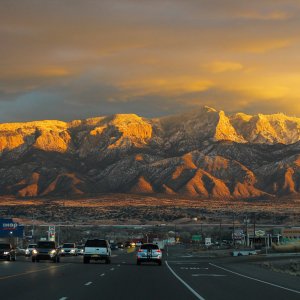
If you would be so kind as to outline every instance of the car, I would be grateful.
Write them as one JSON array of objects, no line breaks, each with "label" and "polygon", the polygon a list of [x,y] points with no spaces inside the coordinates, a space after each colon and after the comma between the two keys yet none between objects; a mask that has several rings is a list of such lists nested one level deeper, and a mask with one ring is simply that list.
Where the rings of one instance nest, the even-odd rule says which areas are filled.
[{"label": "car", "polygon": [[41,260],[50,260],[54,262],[55,263],[59,263],[60,261],[60,254],[55,242],[53,241],[39,241],[36,248],[32,250],[32,262],[38,262]]},{"label": "car", "polygon": [[61,254],[61,256],[65,256],[69,255],[76,256],[78,255],[78,250],[75,243],[64,243],[60,250]]},{"label": "car", "polygon": [[84,245],[78,245],[77,248],[77,254],[79,255],[83,255],[84,253]]},{"label": "car", "polygon": [[123,249],[124,247],[124,243],[123,242],[119,242],[117,243],[118,249]]},{"label": "car", "polygon": [[26,257],[30,257],[32,254],[33,248],[34,250],[37,246],[37,244],[29,244],[26,249],[25,251],[25,255]]},{"label": "car", "polygon": [[85,263],[85,264],[90,262],[90,260],[105,260],[106,265],[111,263],[111,249],[108,241],[104,239],[91,239],[86,241],[84,249],[83,259],[83,263]]},{"label": "car", "polygon": [[8,261],[16,261],[16,252],[14,248],[13,248],[11,244],[7,243],[0,243],[0,259],[4,259]]},{"label": "car", "polygon": [[141,265],[142,262],[155,262],[159,265],[162,265],[162,252],[158,245],[156,244],[151,243],[147,243],[142,245],[141,245],[138,251],[137,252],[136,259],[137,265]]},{"label": "car", "polygon": [[117,243],[112,243],[110,244],[111,250],[117,250],[118,248],[118,247]]}]

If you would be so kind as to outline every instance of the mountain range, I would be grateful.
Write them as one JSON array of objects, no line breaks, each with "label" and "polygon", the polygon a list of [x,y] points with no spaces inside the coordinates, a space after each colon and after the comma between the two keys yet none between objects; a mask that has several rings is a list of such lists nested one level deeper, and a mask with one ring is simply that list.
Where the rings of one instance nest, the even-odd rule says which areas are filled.
[{"label": "mountain range", "polygon": [[21,123],[0,123],[0,194],[22,197],[41,197],[75,195],[82,196],[103,193],[160,194],[183,195],[187,197],[237,199],[257,199],[281,197],[298,197],[300,193],[300,118],[290,117],[283,114],[263,115],[250,115],[242,113],[228,115],[224,112],[206,106],[193,111],[177,115],[149,119],[133,114],[119,114],[66,122],[54,120],[37,121]]}]

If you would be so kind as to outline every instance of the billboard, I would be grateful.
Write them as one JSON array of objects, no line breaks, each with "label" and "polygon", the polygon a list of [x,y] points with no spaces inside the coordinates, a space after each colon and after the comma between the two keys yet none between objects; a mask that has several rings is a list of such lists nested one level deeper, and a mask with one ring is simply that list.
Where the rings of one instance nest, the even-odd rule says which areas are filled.
[{"label": "billboard", "polygon": [[3,238],[23,237],[24,235],[24,226],[20,226],[18,223],[13,221],[13,219],[0,219],[0,237]]}]

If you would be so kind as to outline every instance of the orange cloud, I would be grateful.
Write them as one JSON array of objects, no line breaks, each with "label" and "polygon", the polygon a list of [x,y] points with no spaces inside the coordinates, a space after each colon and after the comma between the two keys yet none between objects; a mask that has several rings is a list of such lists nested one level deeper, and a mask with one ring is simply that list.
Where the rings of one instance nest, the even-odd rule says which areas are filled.
[{"label": "orange cloud", "polygon": [[71,72],[65,68],[59,67],[48,67],[37,71],[37,75],[38,74],[42,76],[51,77],[58,77],[70,75]]},{"label": "orange cloud", "polygon": [[290,39],[274,39],[270,40],[266,39],[260,39],[262,40],[252,41],[250,43],[244,42],[243,44],[236,46],[237,51],[241,51],[253,53],[265,53],[274,50],[288,47],[292,44],[292,40]]},{"label": "orange cloud", "polygon": [[246,19],[250,20],[254,20],[273,21],[277,21],[277,20],[281,21],[289,19],[292,16],[291,13],[289,13],[282,11],[261,12],[258,11],[246,11],[238,14],[238,18]]},{"label": "orange cloud", "polygon": [[213,73],[217,73],[230,72],[242,70],[244,68],[243,65],[237,62],[227,61],[215,61],[211,63],[207,65],[206,64],[206,69],[211,72]]},{"label": "orange cloud", "polygon": [[179,94],[184,93],[198,92],[207,90],[213,86],[213,82],[209,80],[202,79],[198,79],[194,77],[166,77],[164,78],[155,78],[135,79],[122,82],[119,87],[128,91],[128,90],[132,92],[136,95],[159,94],[166,96],[167,95],[175,95]]}]

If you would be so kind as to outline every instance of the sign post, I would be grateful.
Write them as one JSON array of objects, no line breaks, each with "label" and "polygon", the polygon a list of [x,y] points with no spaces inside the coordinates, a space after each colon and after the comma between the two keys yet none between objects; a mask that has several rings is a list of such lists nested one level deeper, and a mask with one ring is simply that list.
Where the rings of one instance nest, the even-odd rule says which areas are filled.
[{"label": "sign post", "polygon": [[48,240],[51,241],[55,241],[55,227],[54,225],[50,225],[49,227],[48,234]]}]

